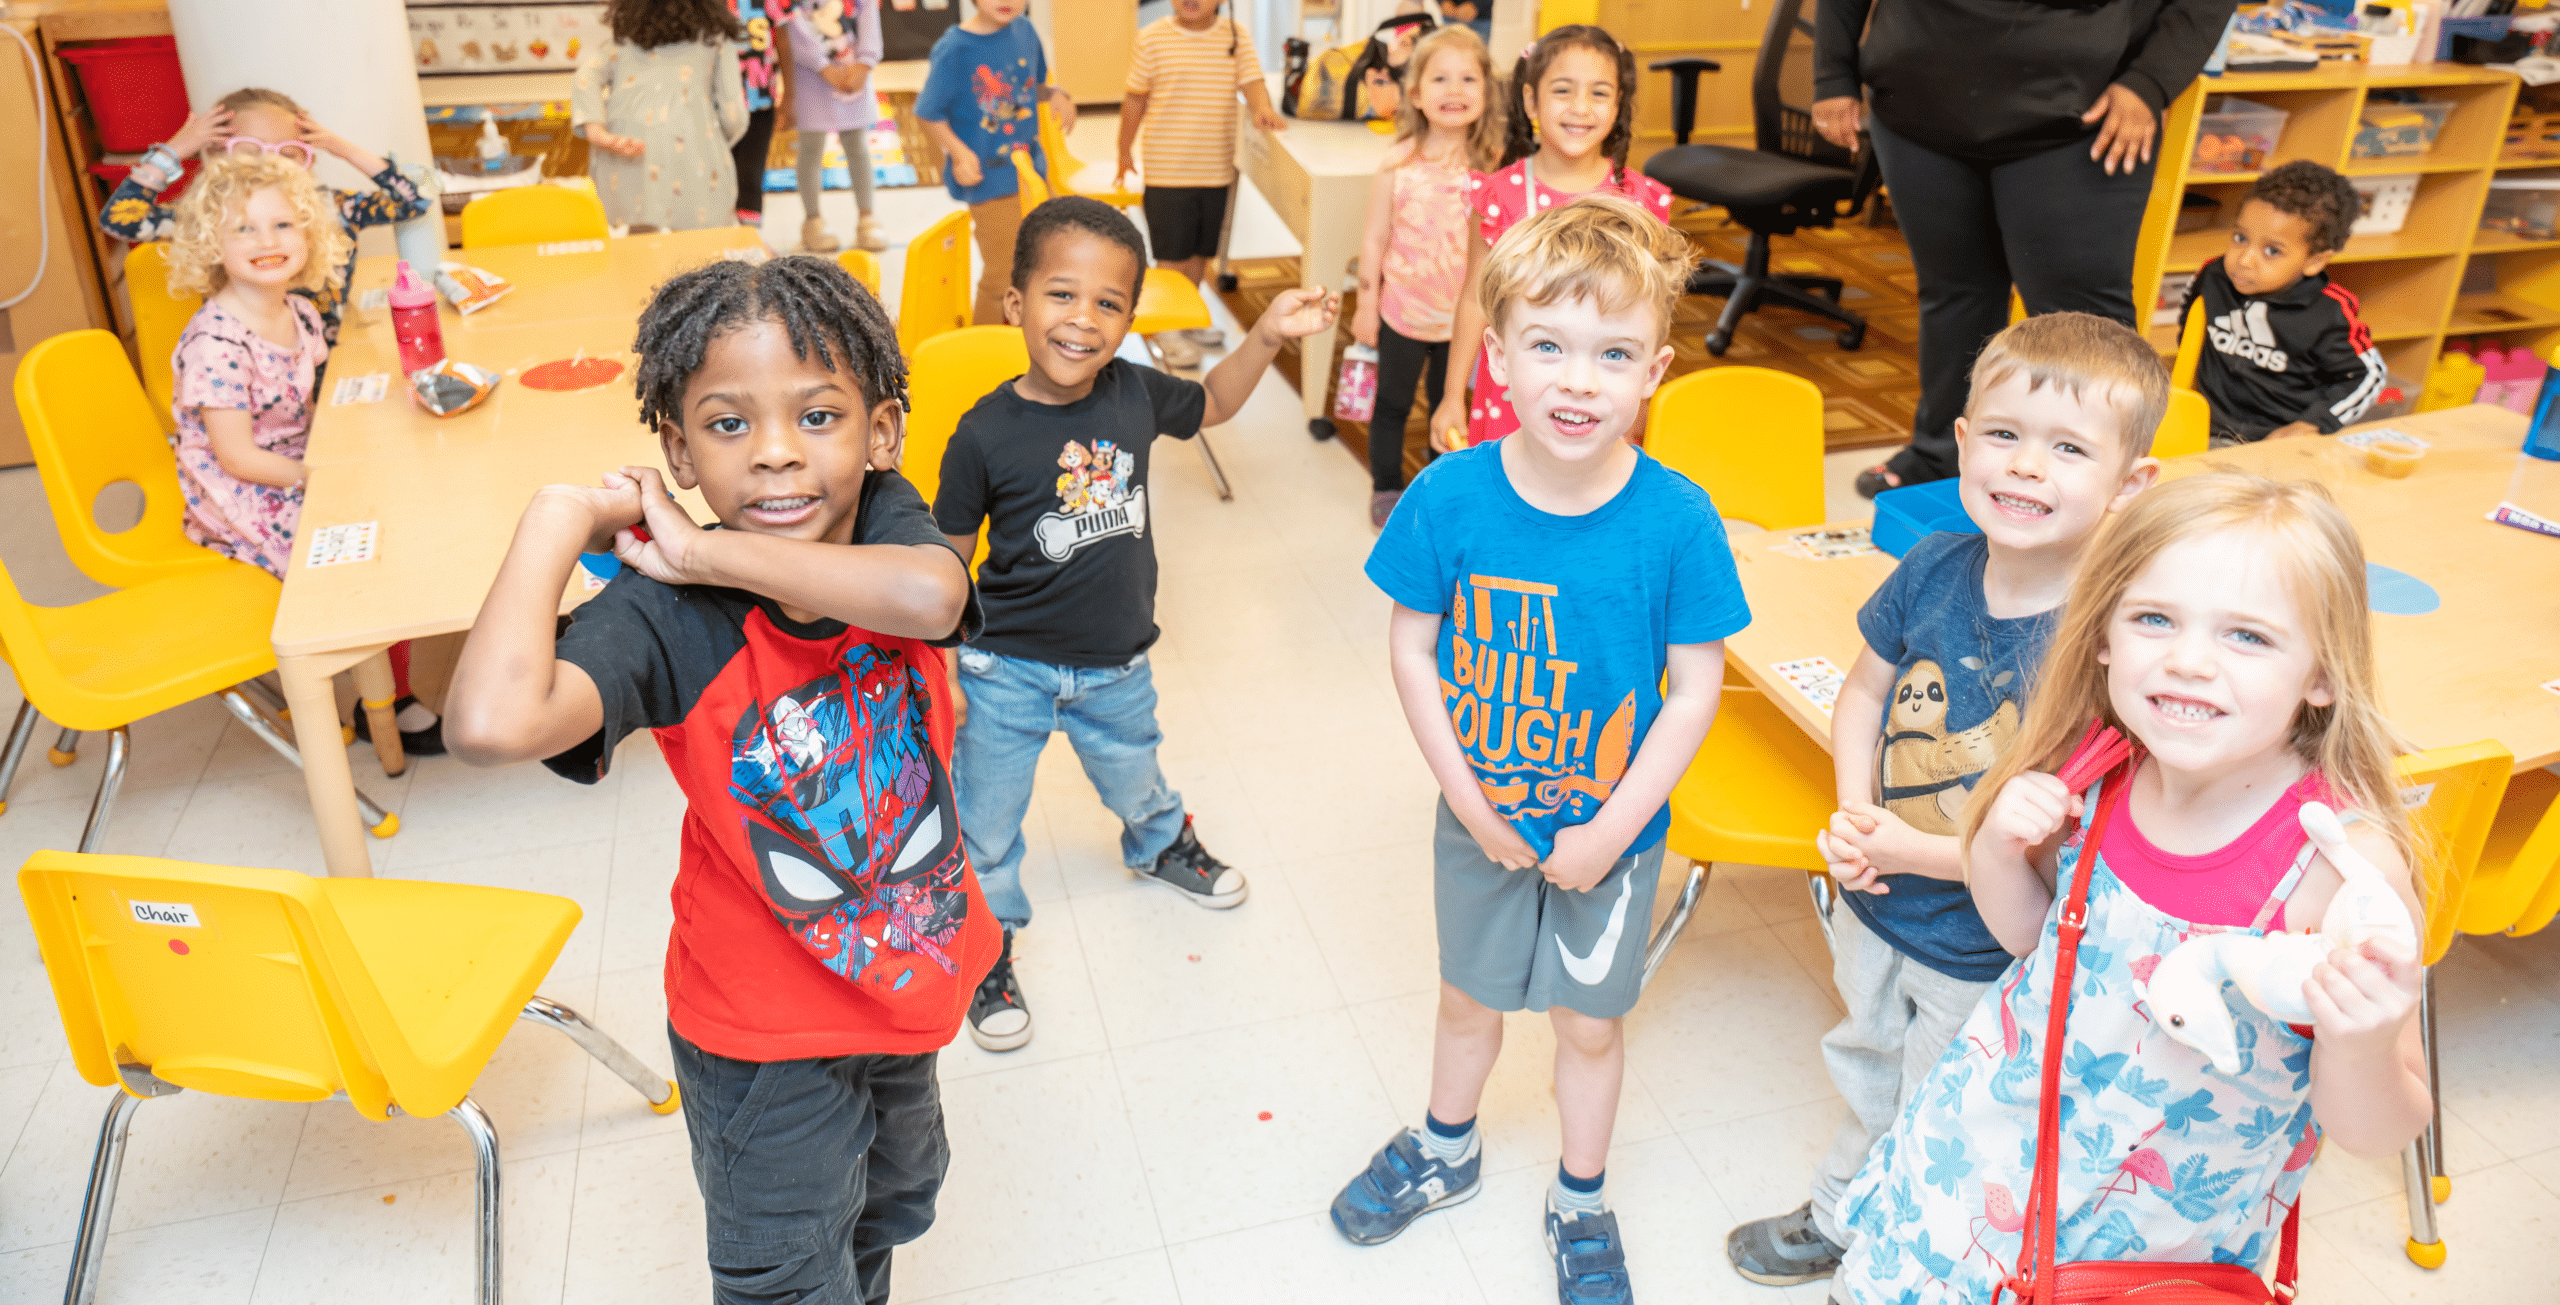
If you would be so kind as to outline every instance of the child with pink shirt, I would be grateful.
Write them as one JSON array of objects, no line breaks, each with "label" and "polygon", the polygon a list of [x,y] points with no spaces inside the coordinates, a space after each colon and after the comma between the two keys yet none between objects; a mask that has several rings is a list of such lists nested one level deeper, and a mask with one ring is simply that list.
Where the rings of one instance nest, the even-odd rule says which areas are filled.
[{"label": "child with pink shirt", "polygon": [[1492,165],[1500,153],[1506,116],[1492,93],[1496,84],[1490,55],[1472,30],[1452,26],[1424,36],[1408,62],[1407,83],[1396,116],[1398,137],[1381,166],[1385,184],[1373,186],[1360,263],[1360,295],[1352,327],[1357,340],[1378,350],[1378,386],[1367,446],[1374,487],[1369,511],[1373,529],[1381,529],[1403,490],[1404,431],[1418,382],[1431,409],[1442,403],[1455,307],[1466,282],[1469,203],[1472,176]]},{"label": "child with pink shirt", "polygon": [[1632,133],[1635,62],[1631,51],[1598,26],[1577,24],[1555,28],[1530,46],[1516,66],[1511,83],[1520,99],[1509,116],[1504,169],[1471,178],[1471,208],[1480,221],[1468,251],[1465,282],[1454,312],[1453,340],[1477,344],[1471,403],[1466,386],[1453,387],[1435,409],[1430,425],[1431,446],[1438,451],[1504,437],[1519,426],[1504,386],[1484,371],[1485,320],[1475,301],[1480,269],[1491,246],[1518,221],[1591,192],[1623,195],[1667,223],[1672,195],[1664,185],[1625,166]]}]

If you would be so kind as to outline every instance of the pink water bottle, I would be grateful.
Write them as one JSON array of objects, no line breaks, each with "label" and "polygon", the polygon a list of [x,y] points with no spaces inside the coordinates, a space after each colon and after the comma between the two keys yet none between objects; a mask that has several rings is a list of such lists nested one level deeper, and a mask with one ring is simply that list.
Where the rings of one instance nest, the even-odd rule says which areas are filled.
[{"label": "pink water bottle", "polygon": [[2482,366],[2484,377],[2483,382],[2474,396],[2474,403],[2496,406],[2502,406],[2507,386],[2507,368],[2503,346],[2494,341],[2477,342],[2471,352],[2472,358]]},{"label": "pink water bottle", "polygon": [[396,281],[387,296],[403,374],[414,374],[446,359],[434,289],[417,276],[406,260],[398,262]]},{"label": "pink water bottle", "polygon": [[2518,346],[2507,351],[2507,387],[2500,401],[2505,408],[2528,415],[2532,414],[2536,408],[2545,366],[2528,348]]}]

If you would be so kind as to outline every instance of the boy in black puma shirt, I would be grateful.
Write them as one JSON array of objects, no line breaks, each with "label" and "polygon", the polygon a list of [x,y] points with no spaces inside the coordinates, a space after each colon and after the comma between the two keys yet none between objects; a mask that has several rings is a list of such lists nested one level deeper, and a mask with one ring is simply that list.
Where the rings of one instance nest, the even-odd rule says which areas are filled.
[{"label": "boy in black puma shirt", "polygon": [[2345,177],[2316,163],[2296,160],[2265,173],[2242,199],[2227,253],[2200,268],[2187,302],[2205,307],[2205,345],[2193,385],[2210,403],[2215,448],[2273,438],[2332,433],[2359,419],[2388,382],[2384,361],[2359,317],[2357,296],[2327,278],[2324,268],[2345,243],[2361,208],[2360,198]]},{"label": "boy in black puma shirt", "polygon": [[1030,371],[995,388],[963,416],[944,455],[933,515],[952,545],[967,557],[985,523],[989,550],[980,572],[988,624],[957,658],[962,714],[954,765],[961,829],[1006,942],[969,1008],[968,1031],[982,1049],[1007,1052],[1028,1043],[1032,1022],[1011,964],[1013,935],[1032,915],[1019,875],[1036,764],[1052,733],[1064,731],[1103,802],[1124,823],[1120,849],[1130,870],[1204,908],[1230,909],[1246,897],[1244,876],[1207,853],[1157,762],[1156,698],[1145,651],[1155,642],[1156,563],[1148,484],[1155,438],[1187,439],[1234,416],[1285,340],[1332,328],[1339,301],[1321,290],[1282,293],[1203,384],[1134,365],[1114,356],[1131,326],[1146,253],[1137,229],[1118,211],[1091,199],[1061,196],[1031,211],[1019,229],[1004,306],[1006,321],[1022,329]]}]

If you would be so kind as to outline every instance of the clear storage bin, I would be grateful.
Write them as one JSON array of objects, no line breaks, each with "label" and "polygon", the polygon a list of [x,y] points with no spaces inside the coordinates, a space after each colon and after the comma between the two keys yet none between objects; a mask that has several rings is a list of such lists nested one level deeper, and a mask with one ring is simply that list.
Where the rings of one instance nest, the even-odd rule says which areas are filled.
[{"label": "clear storage bin", "polygon": [[2560,173],[2532,173],[2500,177],[2492,182],[2482,215],[2480,230],[2505,232],[2522,240],[2552,240],[2560,226]]},{"label": "clear storage bin", "polygon": [[2392,174],[2379,176],[2361,176],[2348,178],[2361,200],[2361,213],[2351,226],[2351,235],[2357,236],[2393,234],[2400,230],[2405,222],[2419,182],[2419,174]]},{"label": "clear storage bin", "polygon": [[2363,422],[2386,420],[2406,415],[2412,411],[2422,388],[2418,383],[2396,376],[2389,376],[2382,392],[2357,420]]},{"label": "clear storage bin", "polygon": [[2208,101],[2207,111],[2200,117],[2198,143],[2190,171],[2198,173],[2249,173],[2261,170],[2275,149],[2289,114],[2286,110],[2232,96],[2217,96]]},{"label": "clear storage bin", "polygon": [[2429,150],[2456,103],[2445,100],[2424,100],[2414,103],[2368,100],[2360,113],[2359,124],[2351,152],[2352,159],[2406,158],[2423,155]]}]

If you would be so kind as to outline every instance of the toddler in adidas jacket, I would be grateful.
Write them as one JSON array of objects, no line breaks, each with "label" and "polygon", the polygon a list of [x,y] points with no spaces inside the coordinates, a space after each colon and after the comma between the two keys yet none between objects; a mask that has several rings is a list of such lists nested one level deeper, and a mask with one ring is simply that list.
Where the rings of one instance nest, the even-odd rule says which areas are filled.
[{"label": "toddler in adidas jacket", "polygon": [[2329,279],[2324,268],[2344,244],[2362,205],[2352,185],[2338,173],[2315,163],[2296,160],[2265,173],[2242,199],[2226,252],[2200,269],[2180,314],[2201,300],[2205,317],[2205,343],[2193,385],[2210,402],[2214,447],[2331,432],[2360,419],[2388,382],[2385,364],[2358,312],[2357,296]]}]

